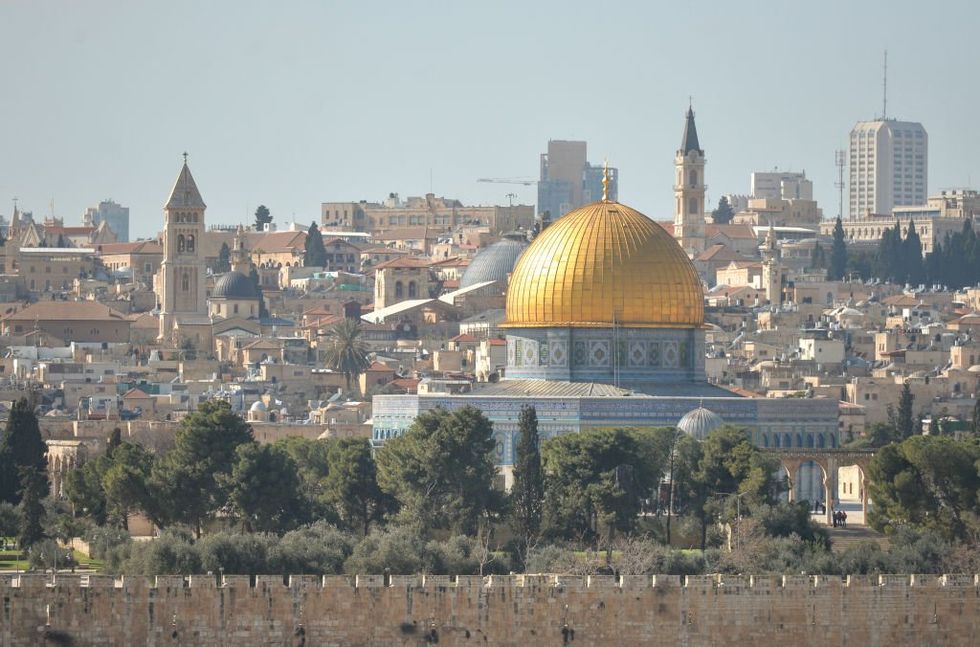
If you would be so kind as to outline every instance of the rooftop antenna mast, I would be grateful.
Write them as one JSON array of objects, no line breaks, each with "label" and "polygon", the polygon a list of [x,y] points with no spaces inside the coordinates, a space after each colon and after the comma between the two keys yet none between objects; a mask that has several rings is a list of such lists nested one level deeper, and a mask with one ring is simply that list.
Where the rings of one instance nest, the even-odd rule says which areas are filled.
[{"label": "rooftop antenna mast", "polygon": [[845,181],[844,183],[845,167],[847,162],[846,155],[846,151],[842,150],[835,150],[835,164],[837,168],[837,178],[834,185],[839,193],[839,208],[838,217],[843,220],[843,208]]},{"label": "rooftop antenna mast", "polygon": [[887,50],[884,51],[883,76],[883,100],[882,119],[883,121],[887,119],[887,71],[888,67],[887,62]]}]

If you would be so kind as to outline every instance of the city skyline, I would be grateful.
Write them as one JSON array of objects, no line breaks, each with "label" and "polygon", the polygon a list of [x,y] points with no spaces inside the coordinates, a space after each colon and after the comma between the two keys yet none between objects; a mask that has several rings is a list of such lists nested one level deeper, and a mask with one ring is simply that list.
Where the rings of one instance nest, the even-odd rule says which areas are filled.
[{"label": "city skyline", "polygon": [[[537,177],[538,156],[551,138],[587,140],[591,157],[621,169],[620,198],[658,220],[669,220],[672,212],[672,165],[690,95],[707,161],[708,209],[725,193],[747,193],[752,170],[805,170],[827,218],[836,215],[834,151],[845,148],[854,123],[880,115],[882,51],[889,50],[888,116],[923,123],[930,136],[930,192],[970,183],[976,163],[969,156],[980,136],[963,127],[978,93],[961,82],[970,75],[968,26],[980,11],[966,2],[926,8],[908,3],[832,4],[815,9],[783,7],[779,14],[719,5],[708,11],[626,4],[591,13],[555,3],[495,8],[400,6],[381,13],[366,7],[302,3],[280,8],[181,3],[133,7],[120,2],[3,5],[0,20],[10,26],[0,67],[9,89],[0,99],[6,154],[0,162],[0,214],[10,216],[13,197],[39,217],[54,213],[70,224],[106,195],[132,210],[132,238],[156,235],[166,195],[185,149],[206,192],[211,224],[249,222],[258,203],[268,205],[280,226],[294,220],[304,225],[317,218],[321,201],[379,201],[390,192],[416,196],[430,191],[472,204],[506,204],[511,191],[522,204],[536,203],[535,187],[477,183],[480,177]],[[920,30],[942,29],[946,48],[926,51],[891,35],[904,33],[911,17]],[[843,20],[875,22],[879,37],[859,39]],[[35,36],[44,25],[43,45]]]}]

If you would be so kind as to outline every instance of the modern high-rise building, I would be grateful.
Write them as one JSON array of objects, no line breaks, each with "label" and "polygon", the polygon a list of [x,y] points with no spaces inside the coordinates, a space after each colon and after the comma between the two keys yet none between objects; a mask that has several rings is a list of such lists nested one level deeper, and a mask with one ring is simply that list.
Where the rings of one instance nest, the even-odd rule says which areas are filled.
[{"label": "modern high-rise building", "polygon": [[129,242],[129,208],[122,206],[109,199],[100,202],[98,206],[88,208],[82,218],[83,222],[86,226],[98,226],[103,220],[116,236],[117,242]]},{"label": "modern high-rise building", "polygon": [[[590,165],[587,159],[587,145],[586,141],[550,140],[548,144],[548,152],[540,156],[540,178],[538,184],[538,215],[548,213],[553,221],[568,212],[583,205],[600,200],[602,196],[602,187],[603,167]],[[609,173],[610,180],[608,197],[613,200],[618,199],[618,169],[610,168]]]},{"label": "modern high-rise building", "polygon": [[772,171],[770,172],[752,172],[751,177],[750,195],[754,198],[763,198],[793,200],[812,200],[813,190],[812,181],[806,178],[805,172],[794,172]]},{"label": "modern high-rise building", "polygon": [[862,218],[869,214],[890,214],[895,206],[915,206],[925,204],[927,200],[928,180],[928,136],[921,123],[885,119],[873,121],[859,122],[851,129],[849,147],[849,216],[853,220]]}]

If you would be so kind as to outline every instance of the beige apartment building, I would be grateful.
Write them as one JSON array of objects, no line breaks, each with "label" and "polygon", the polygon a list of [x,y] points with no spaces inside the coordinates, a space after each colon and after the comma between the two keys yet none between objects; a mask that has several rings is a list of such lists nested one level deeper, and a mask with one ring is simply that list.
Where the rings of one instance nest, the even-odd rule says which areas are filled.
[{"label": "beige apartment building", "polygon": [[464,225],[487,225],[495,235],[520,228],[529,229],[534,224],[534,207],[529,205],[497,206],[465,206],[458,200],[442,197],[430,193],[422,197],[410,197],[402,201],[397,194],[392,194],[383,203],[355,202],[326,202],[321,204],[321,225],[332,230],[363,231],[375,235],[385,234],[390,231],[410,227],[425,227],[435,231],[446,232]]}]

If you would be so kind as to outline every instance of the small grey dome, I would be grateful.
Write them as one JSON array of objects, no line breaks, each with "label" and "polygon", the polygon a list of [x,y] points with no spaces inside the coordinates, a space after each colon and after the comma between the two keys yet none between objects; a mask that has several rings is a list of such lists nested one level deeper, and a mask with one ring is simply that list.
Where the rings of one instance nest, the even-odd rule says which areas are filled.
[{"label": "small grey dome", "polygon": [[212,294],[212,298],[240,299],[258,299],[259,295],[254,284],[250,278],[237,271],[232,271],[224,274],[216,280]]},{"label": "small grey dome", "polygon": [[699,405],[699,408],[692,410],[683,416],[677,425],[678,429],[691,436],[700,442],[705,440],[710,433],[719,427],[724,423],[723,419],[717,414]]},{"label": "small grey dome", "polygon": [[505,234],[503,239],[487,247],[479,252],[465,271],[460,282],[460,288],[466,288],[478,283],[489,281],[506,281],[507,277],[512,271],[518,259],[529,244],[524,234],[519,232]]}]

